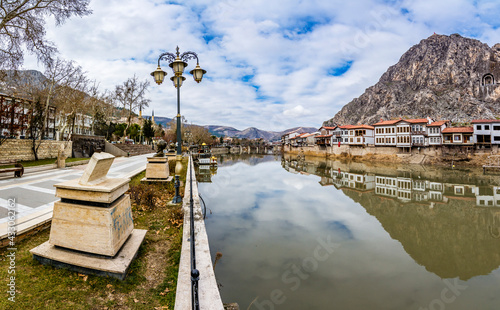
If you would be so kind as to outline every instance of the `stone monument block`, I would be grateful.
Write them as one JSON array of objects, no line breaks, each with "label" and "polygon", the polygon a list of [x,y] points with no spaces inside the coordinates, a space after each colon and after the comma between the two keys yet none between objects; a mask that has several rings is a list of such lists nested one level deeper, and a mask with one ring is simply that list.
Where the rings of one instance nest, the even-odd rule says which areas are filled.
[{"label": "stone monument block", "polygon": [[62,199],[54,203],[53,216],[49,241],[31,250],[33,257],[42,263],[58,266],[64,266],[79,272],[93,273],[101,275],[108,275],[123,279],[144,238],[146,231],[134,229],[130,199],[125,193],[128,189],[130,179],[118,178],[107,178],[106,176],[114,159],[113,155],[106,153],[94,153],[81,178],[53,185],[56,189],[56,196]]},{"label": "stone monument block", "polygon": [[167,179],[169,176],[169,171],[168,158],[166,157],[151,157],[147,158],[148,162],[146,168],[146,179]]},{"label": "stone monument block", "polygon": [[78,182],[82,185],[94,185],[103,182],[106,178],[106,176],[113,162],[115,157],[108,153],[95,153],[90,160],[82,176]]},{"label": "stone monument block", "polygon": [[123,245],[134,228],[129,195],[122,195],[122,197],[116,200],[113,204],[108,207],[99,207],[80,204],[72,204],[59,201],[54,204],[53,216],[49,243],[53,245],[75,250],[109,256],[114,256]]}]

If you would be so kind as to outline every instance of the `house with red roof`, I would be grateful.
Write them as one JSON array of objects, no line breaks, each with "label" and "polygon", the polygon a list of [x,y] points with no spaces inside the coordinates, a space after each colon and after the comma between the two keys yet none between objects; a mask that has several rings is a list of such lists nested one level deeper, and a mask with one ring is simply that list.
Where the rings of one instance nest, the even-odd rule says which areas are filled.
[{"label": "house with red roof", "polygon": [[374,127],[367,125],[351,125],[348,130],[348,144],[351,145],[365,146],[370,145],[374,145]]},{"label": "house with red roof", "polygon": [[456,145],[461,146],[473,146],[474,142],[473,137],[474,131],[473,127],[450,127],[442,130],[443,140],[443,145],[448,146]]},{"label": "house with red roof", "polygon": [[324,147],[331,146],[332,144],[332,138],[337,127],[338,126],[333,127],[323,126],[319,128],[319,135],[315,135],[316,144],[320,146],[320,147]]},{"label": "house with red roof", "polygon": [[450,126],[450,121],[448,120],[442,120],[440,121],[436,121],[429,124],[427,126],[428,146],[440,146],[442,143],[442,130]]},{"label": "house with red roof", "polygon": [[396,146],[396,137],[397,139],[396,130],[396,124],[401,120],[387,120],[385,121],[381,119],[380,122],[373,124],[374,130],[374,142],[375,146]]},{"label": "house with red roof", "polygon": [[373,125],[375,132],[374,136],[375,140],[375,146],[393,146],[405,148],[410,148],[414,146],[419,147],[428,146],[429,142],[427,138],[427,126],[433,122],[433,120],[429,118],[423,118],[421,119],[403,119],[383,121],[383,120]]},{"label": "house with red roof", "polygon": [[340,141],[340,145],[349,144],[349,130],[355,125],[341,125],[343,126],[338,126],[335,132],[336,140],[334,139],[333,143],[338,145]]}]

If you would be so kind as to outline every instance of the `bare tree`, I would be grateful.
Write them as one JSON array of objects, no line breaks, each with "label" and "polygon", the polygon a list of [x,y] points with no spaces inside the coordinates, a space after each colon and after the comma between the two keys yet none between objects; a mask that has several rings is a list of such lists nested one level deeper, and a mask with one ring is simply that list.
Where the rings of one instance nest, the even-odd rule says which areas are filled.
[{"label": "bare tree", "polygon": [[52,15],[55,19],[56,25],[60,25],[73,15],[78,16],[83,16],[91,14],[91,10],[87,8],[90,0],[12,0],[10,1],[0,1],[0,69],[11,68],[11,69],[19,67],[23,62],[24,57],[23,46],[29,51],[35,53],[40,61],[46,64],[52,62],[52,56],[56,51],[54,44],[46,40],[45,35],[45,18]]},{"label": "bare tree", "polygon": [[[49,106],[54,100],[58,93],[62,93],[64,94],[75,91],[78,92],[84,92],[87,84],[87,79],[81,67],[76,65],[73,61],[67,61],[57,58],[46,66],[45,74],[46,78],[44,85],[46,96],[45,95],[44,116],[44,125],[48,116],[48,110]],[[73,106],[77,108],[76,102],[72,102]],[[43,131],[46,128],[42,128]]]},{"label": "bare tree", "polygon": [[71,78],[71,83],[58,87],[57,93],[54,99],[60,115],[62,118],[59,124],[60,140],[67,127],[70,127],[70,132],[67,138],[69,140],[74,131],[75,124],[77,120],[77,114],[85,114],[85,101],[88,95],[85,93],[88,81],[83,73],[80,71],[76,75]]},{"label": "bare tree", "polygon": [[117,85],[115,89],[114,98],[128,113],[127,126],[124,131],[124,137],[126,134],[126,130],[130,127],[132,115],[134,111],[138,109],[142,109],[149,106],[150,99],[145,98],[146,93],[149,86],[149,81],[140,82],[135,74],[134,77],[130,78],[121,85]]}]

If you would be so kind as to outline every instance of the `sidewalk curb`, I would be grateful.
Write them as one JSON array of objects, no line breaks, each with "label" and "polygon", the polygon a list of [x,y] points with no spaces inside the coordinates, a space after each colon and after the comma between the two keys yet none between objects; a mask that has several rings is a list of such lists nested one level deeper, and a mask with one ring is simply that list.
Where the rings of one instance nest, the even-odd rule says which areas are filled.
[{"label": "sidewalk curb", "polygon": [[[21,218],[16,218],[16,240],[20,237],[23,238],[30,235],[29,233],[37,229],[42,230],[49,227],[52,219],[53,203],[49,203],[47,206],[33,213],[26,215]],[[8,245],[8,222],[0,223],[0,249]],[[125,178],[132,178],[137,175],[146,170],[146,166],[130,172],[123,176]],[[56,164],[51,165],[46,165],[35,167],[36,168],[44,167],[42,169],[34,169],[29,172],[35,172],[53,169],[56,169]],[[87,164],[89,160],[81,160],[83,161],[71,162],[72,166]]]}]

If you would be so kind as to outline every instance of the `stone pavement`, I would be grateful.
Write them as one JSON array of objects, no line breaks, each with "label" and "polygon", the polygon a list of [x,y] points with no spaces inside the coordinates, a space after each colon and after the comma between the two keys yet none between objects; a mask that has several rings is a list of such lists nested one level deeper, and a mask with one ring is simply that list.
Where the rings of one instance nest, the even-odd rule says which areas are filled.
[{"label": "stone pavement", "polygon": [[[56,200],[54,184],[78,178],[82,175],[86,165],[81,165],[68,168],[54,169],[38,172],[30,173],[28,168],[22,178],[15,178],[9,174],[8,176],[1,176],[0,181],[0,240],[4,239],[7,235],[8,221],[8,205],[14,200],[15,202],[17,234],[19,235],[43,224],[51,220],[53,205]],[[116,157],[108,173],[108,177],[115,178],[130,178],[146,169],[147,157],[154,155],[152,154],[141,155],[132,157]]]}]

